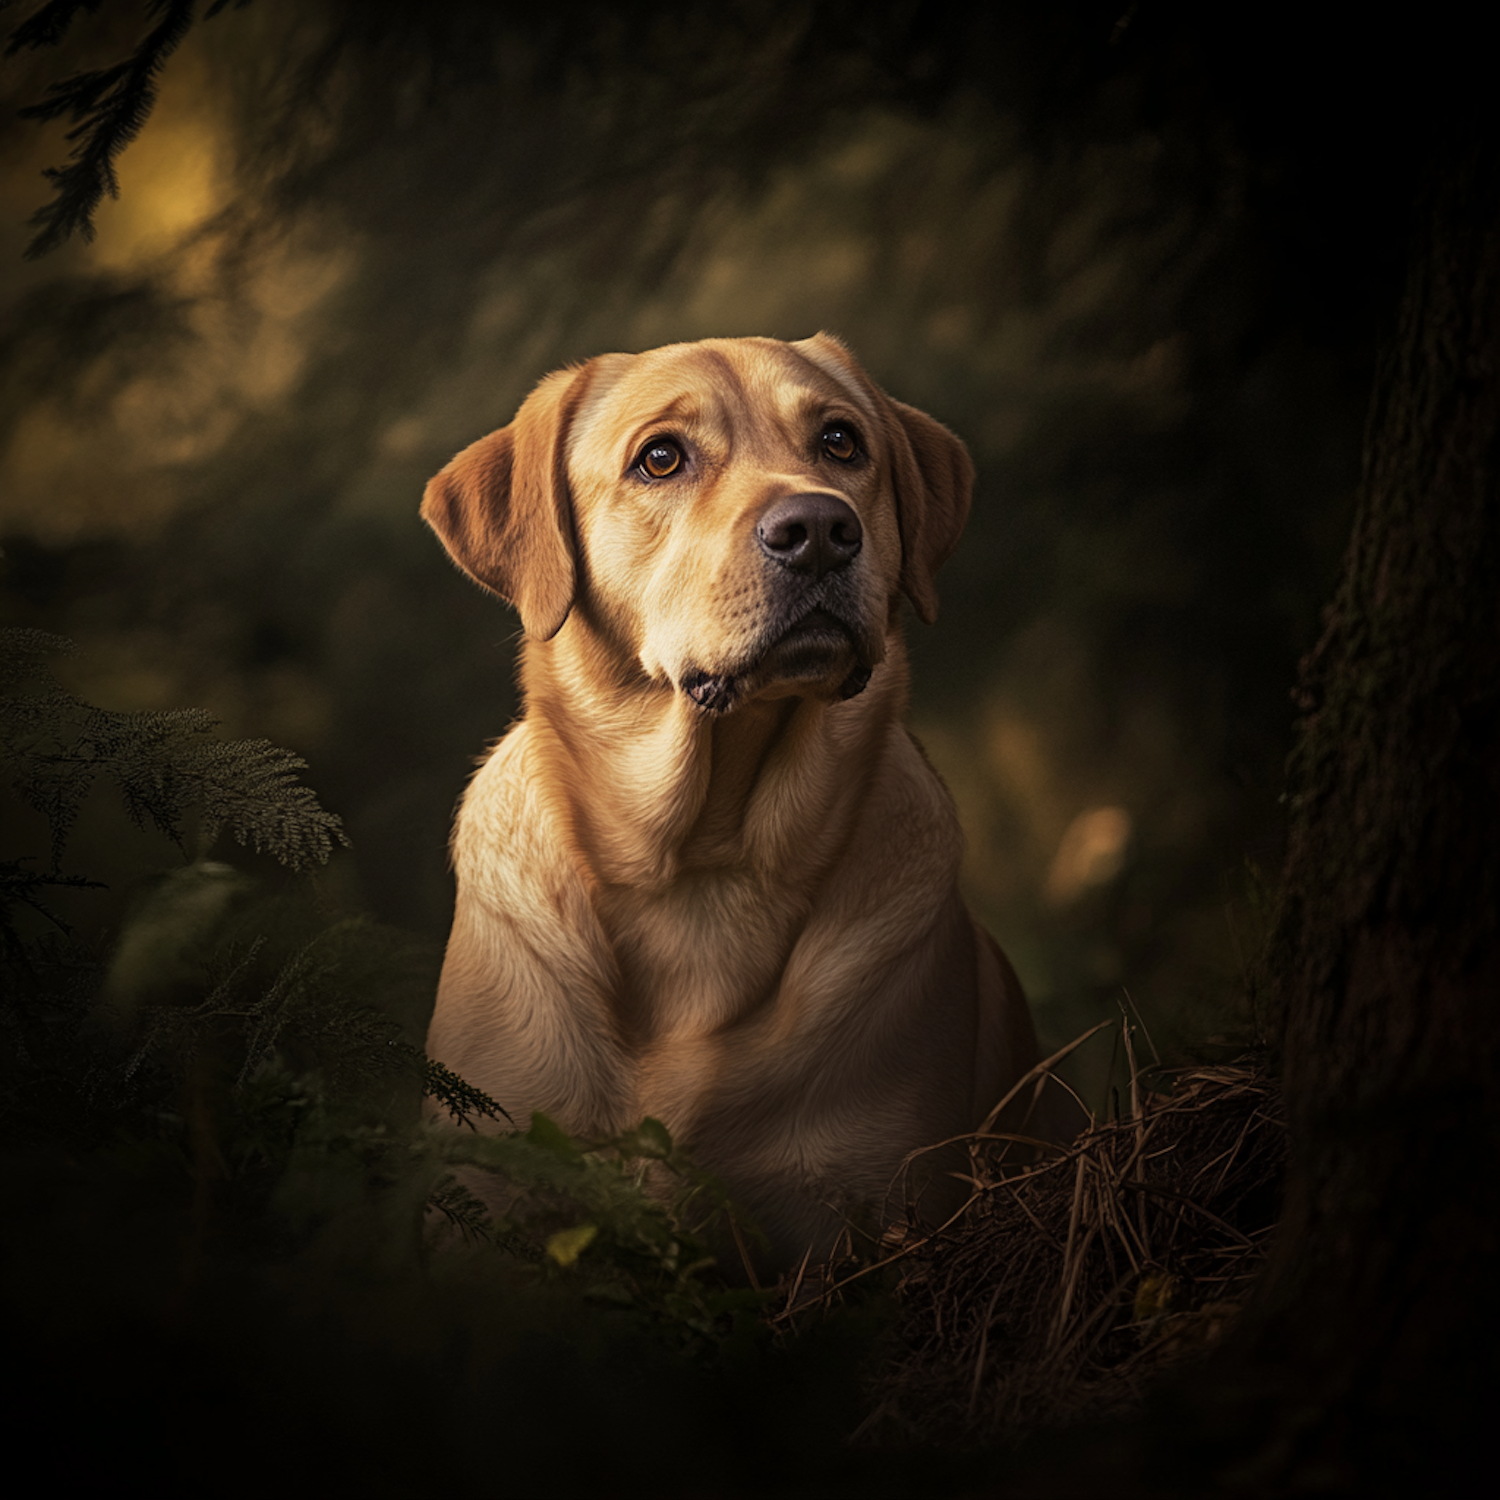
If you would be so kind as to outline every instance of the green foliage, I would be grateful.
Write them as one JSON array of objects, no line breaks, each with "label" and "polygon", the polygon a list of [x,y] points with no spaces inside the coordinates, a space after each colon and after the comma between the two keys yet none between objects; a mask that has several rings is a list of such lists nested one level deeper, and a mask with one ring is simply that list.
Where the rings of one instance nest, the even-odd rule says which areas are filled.
[{"label": "green foliage", "polygon": [[461,1237],[465,1244],[472,1246],[492,1240],[493,1225],[486,1205],[450,1174],[445,1176],[428,1195],[427,1206],[429,1211],[442,1217]]},{"label": "green foliage", "polygon": [[42,892],[49,889],[100,889],[101,884],[81,876],[56,873],[43,873],[28,869],[29,859],[0,861],[0,955],[24,966],[27,962],[25,946],[16,928],[13,913],[18,906],[28,907],[61,930],[67,931],[67,924],[43,899]]},{"label": "green foliage", "polygon": [[[0,752],[11,791],[50,823],[53,870],[40,874],[19,858],[0,865],[4,912],[0,1123],[9,1149],[64,1143],[106,1198],[195,1226],[191,1239],[294,1265],[333,1265],[362,1277],[482,1275],[673,1354],[709,1362],[764,1335],[758,1294],[719,1285],[713,1244],[732,1211],[722,1186],[694,1166],[655,1119],[607,1141],[577,1141],[540,1114],[521,1132],[504,1107],[415,1046],[431,1005],[434,956],[406,936],[322,907],[299,882],[278,895],[228,864],[195,857],[154,879],[118,932],[80,937],[46,903],[52,889],[85,890],[98,884],[56,869],[90,786],[112,783],[130,820],[183,846],[185,822],[195,813],[202,851],[222,826],[296,870],[327,858],[340,825],[293,776],[303,762],[262,742],[213,742],[203,713],[122,714],[95,708],[60,688],[45,667],[68,643],[33,631],[6,631],[0,675]],[[42,920],[13,921],[23,907]]]},{"label": "green foliage", "polygon": [[133,1016],[108,985],[98,1010],[114,1040],[128,1040],[128,1050],[120,1066],[120,1080],[127,1083],[144,1068],[157,1067],[179,1074],[189,1070],[207,1047],[219,1045],[222,1057],[236,1060],[233,1083],[236,1090],[287,1049],[323,1074],[335,1090],[347,1082],[366,1083],[394,1073],[413,1071],[412,1051],[398,1046],[400,1026],[347,992],[341,983],[340,946],[350,936],[376,937],[371,924],[359,918],[334,924],[295,950],[267,981],[256,982],[257,962],[267,940],[258,938],[241,954],[231,956],[205,996],[195,1004],[159,1004]]},{"label": "green foliage", "polygon": [[504,1108],[440,1063],[430,1059],[425,1062],[424,1093],[447,1111],[454,1122],[476,1128],[473,1117],[486,1118],[497,1122],[503,1119],[514,1127],[515,1122]]},{"label": "green foliage", "polygon": [[[155,103],[160,70],[188,32],[194,20],[197,0],[147,0],[146,11],[156,21],[127,58],[111,66],[75,74],[52,85],[43,101],[19,111],[25,117],[47,122],[67,115],[74,126],[67,139],[77,142],[67,167],[45,169],[44,174],[56,189],[56,198],[31,217],[38,230],[26,253],[34,259],[61,245],[76,232],[87,242],[94,237],[93,216],[105,196],[118,197],[115,160],[143,127]],[[79,14],[98,12],[105,0],[49,0],[12,30],[5,48],[6,57],[59,44]],[[204,17],[210,17],[229,7],[231,0],[211,0]],[[237,9],[249,0],[233,0]]]},{"label": "green foliage", "polygon": [[597,1143],[572,1139],[544,1114],[537,1113],[528,1131],[491,1135],[445,1133],[432,1139],[436,1157],[449,1167],[483,1168],[505,1204],[495,1215],[451,1172],[441,1180],[428,1202],[468,1243],[488,1242],[544,1282],[569,1286],[589,1301],[664,1339],[681,1352],[712,1355],[725,1339],[740,1345],[764,1332],[758,1315],[767,1295],[721,1284],[707,1274],[717,1263],[710,1239],[716,1232],[727,1241],[735,1211],[722,1185],[681,1153],[660,1121],[648,1118],[633,1130]]},{"label": "green foliage", "polygon": [[336,842],[346,843],[339,818],[321,807],[314,793],[297,781],[306,761],[264,740],[220,740],[212,735],[217,722],[201,710],[123,713],[88,705],[61,687],[46,669],[47,657],[72,651],[71,643],[36,630],[0,631],[0,773],[23,803],[46,817],[52,830],[51,861],[55,872],[84,800],[100,775],[113,781],[127,814],[138,827],[156,829],[182,848],[188,814],[197,816],[196,843],[205,854],[226,827],[237,840],[295,870],[326,862]]}]

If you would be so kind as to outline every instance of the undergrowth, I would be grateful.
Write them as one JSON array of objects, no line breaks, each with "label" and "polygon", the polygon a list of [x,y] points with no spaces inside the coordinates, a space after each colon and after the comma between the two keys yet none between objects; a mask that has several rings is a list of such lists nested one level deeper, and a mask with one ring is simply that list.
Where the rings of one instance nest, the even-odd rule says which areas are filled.
[{"label": "undergrowth", "polygon": [[[216,1492],[235,1492],[290,1442],[304,1479],[321,1466],[363,1494],[402,1493],[441,1474],[472,1479],[501,1433],[512,1473],[545,1472],[555,1493],[628,1471],[641,1422],[666,1419],[700,1465],[742,1443],[735,1472],[752,1477],[773,1453],[751,1429],[772,1411],[781,1449],[836,1448],[852,1421],[859,1341],[839,1332],[787,1349],[760,1313],[767,1296],[723,1275],[713,1252],[734,1212],[721,1185],[696,1166],[655,1119],[609,1140],[575,1140],[541,1114],[522,1121],[420,1050],[438,965],[430,946],[329,904],[308,875],[344,841],[339,821],[300,780],[301,760],[265,742],[222,740],[200,712],[125,714],[86,705],[56,683],[48,659],[68,644],[32,631],[5,631],[0,679],[0,766],[5,794],[46,825],[40,848],[5,850],[0,872],[0,1187],[9,1203],[1,1236],[8,1324],[26,1358],[10,1363],[5,1394],[12,1413],[61,1428],[86,1411],[72,1461],[92,1452],[104,1474],[137,1449],[183,1475],[211,1466]],[[117,815],[159,836],[171,863],[150,881],[117,932],[89,918],[101,882],[66,866],[71,834],[93,784],[115,787]],[[284,866],[258,874],[216,856],[226,835]],[[219,1456],[260,1426],[272,1448],[225,1469]],[[324,1424],[369,1441],[356,1456]],[[217,1389],[215,1414],[198,1408]]]},{"label": "undergrowth", "polygon": [[[1125,1025],[1131,1102],[1065,1148],[1039,1149],[992,1129],[964,1139],[970,1199],[945,1226],[893,1225],[880,1240],[848,1235],[834,1263],[799,1267],[770,1292],[744,1286],[737,1260],[755,1235],[718,1184],[652,1118],[609,1140],[577,1140],[540,1114],[523,1121],[420,1050],[438,971],[435,950],[326,901],[313,873],[344,840],[339,821],[300,780],[302,761],[267,742],[223,740],[200,712],[122,714],[83,703],[53,680],[48,660],[68,644],[33,631],[0,637],[0,789],[45,832],[0,862],[0,1179],[5,1315],[17,1349],[0,1392],[14,1418],[64,1447],[80,1476],[112,1481],[126,1465],[151,1472],[165,1491],[403,1494],[501,1480],[525,1493],[946,1495],[971,1488],[990,1454],[1029,1431],[1131,1407],[1163,1370],[1203,1351],[1234,1321],[1273,1227],[1284,1145],[1275,1086],[1254,1065],[1138,1070]],[[101,882],[64,862],[93,786],[115,788],[116,815],[157,836],[173,862],[146,884],[117,931],[87,916]],[[218,852],[226,836],[282,867],[227,862]]]}]

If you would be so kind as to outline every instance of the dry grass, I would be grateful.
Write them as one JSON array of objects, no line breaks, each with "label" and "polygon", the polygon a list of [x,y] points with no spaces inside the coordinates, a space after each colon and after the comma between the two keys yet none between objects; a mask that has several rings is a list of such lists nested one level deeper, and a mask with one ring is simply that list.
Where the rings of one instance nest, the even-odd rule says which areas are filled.
[{"label": "dry grass", "polygon": [[[919,1229],[914,1219],[888,1232],[879,1258],[862,1263],[853,1256],[788,1278],[772,1318],[793,1327],[853,1294],[855,1284],[879,1273],[894,1279],[898,1316],[891,1343],[871,1385],[871,1413],[856,1435],[860,1441],[975,1444],[1128,1409],[1163,1369],[1212,1345],[1234,1320],[1262,1263],[1279,1204],[1286,1143],[1277,1087],[1254,1062],[1138,1072],[1128,1029],[1125,1038],[1131,1077],[1129,1109],[1114,1120],[1093,1120],[1070,1147],[1038,1153],[1026,1137],[987,1129],[958,1143],[968,1149],[970,1197],[939,1230]],[[1065,1087],[1050,1070],[1077,1041],[1017,1086]]]}]

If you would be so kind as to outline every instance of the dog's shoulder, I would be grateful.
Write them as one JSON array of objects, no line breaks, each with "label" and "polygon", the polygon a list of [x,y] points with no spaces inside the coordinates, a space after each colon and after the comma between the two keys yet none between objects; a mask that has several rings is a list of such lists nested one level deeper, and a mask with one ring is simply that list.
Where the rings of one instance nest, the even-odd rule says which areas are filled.
[{"label": "dog's shoulder", "polygon": [[565,841],[554,802],[546,794],[546,781],[534,772],[534,729],[522,719],[493,745],[475,773],[461,801],[453,833],[453,862],[462,892],[514,921],[556,921],[565,888],[577,883],[564,850]]}]

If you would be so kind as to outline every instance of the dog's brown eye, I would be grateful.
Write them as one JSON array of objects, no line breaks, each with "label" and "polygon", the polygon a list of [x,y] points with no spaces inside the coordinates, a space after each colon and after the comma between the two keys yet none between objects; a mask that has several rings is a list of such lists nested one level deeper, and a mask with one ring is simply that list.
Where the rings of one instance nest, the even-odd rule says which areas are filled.
[{"label": "dog's brown eye", "polygon": [[850,462],[856,457],[859,451],[857,436],[852,429],[839,425],[832,425],[824,430],[821,440],[823,451],[829,456],[841,462]]},{"label": "dog's brown eye", "polygon": [[655,478],[668,477],[683,465],[683,453],[676,443],[665,439],[658,439],[650,443],[641,455],[637,467],[646,477]]}]

